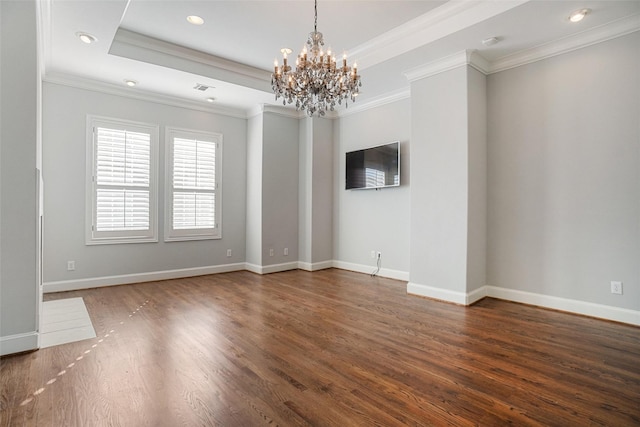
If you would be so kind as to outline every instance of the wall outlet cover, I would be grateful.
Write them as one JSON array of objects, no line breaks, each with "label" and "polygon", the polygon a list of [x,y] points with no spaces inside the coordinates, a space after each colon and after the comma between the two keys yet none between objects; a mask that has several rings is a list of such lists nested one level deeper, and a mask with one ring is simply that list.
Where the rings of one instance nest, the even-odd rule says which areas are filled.
[{"label": "wall outlet cover", "polygon": [[623,294],[623,285],[621,281],[611,281],[611,293],[614,294],[619,294],[619,295]]}]

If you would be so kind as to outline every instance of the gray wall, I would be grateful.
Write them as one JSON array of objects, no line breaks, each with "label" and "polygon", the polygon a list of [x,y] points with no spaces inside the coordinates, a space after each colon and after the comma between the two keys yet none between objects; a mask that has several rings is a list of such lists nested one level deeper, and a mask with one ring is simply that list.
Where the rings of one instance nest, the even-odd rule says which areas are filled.
[{"label": "gray wall", "polygon": [[[44,281],[49,282],[213,266],[245,261],[245,233],[247,162],[247,120],[122,97],[49,83],[44,84],[43,126],[43,168],[45,179],[45,236]],[[159,243],[146,243],[85,246],[85,182],[86,118],[87,114],[158,124],[160,128],[159,188],[158,199]],[[222,239],[164,243],[163,238],[164,211],[165,126],[223,133]],[[66,271],[67,260],[75,260],[76,271]],[[230,258],[226,257],[226,249],[232,249],[234,255]]]},{"label": "gray wall", "polygon": [[333,242],[332,238],[333,228],[333,182],[335,171],[333,160],[333,130],[334,120],[319,118],[312,118],[312,167],[311,176],[312,182],[311,189],[312,193],[311,212],[312,239],[311,246],[311,263],[330,262],[333,258]]},{"label": "gray wall", "polygon": [[312,222],[313,180],[312,176],[313,170],[313,118],[306,117],[300,120],[299,127],[299,162],[298,195],[299,202],[298,213],[298,260],[303,263],[312,264],[312,253],[313,233]]},{"label": "gray wall", "polygon": [[468,144],[467,65],[416,81],[411,83],[412,107],[412,120],[411,221],[411,263],[410,282],[418,284],[458,292],[466,292],[467,272],[468,186]]},{"label": "gray wall", "polygon": [[[298,203],[299,153],[298,149],[299,141],[299,128],[297,119],[267,112],[263,116],[263,150],[262,181],[262,265],[272,265],[298,261]],[[288,248],[288,255],[284,255],[284,248]],[[274,250],[274,255],[270,257],[269,250]]]},{"label": "gray wall", "polygon": [[[636,310],[640,307],[640,32],[632,34],[549,59],[492,75],[488,79],[488,283],[496,286]],[[611,280],[624,281],[624,295],[612,295],[609,288]]]},{"label": "gray wall", "polygon": [[262,166],[263,146],[262,142],[263,138],[263,115],[259,114],[248,119],[247,130],[247,157],[246,161],[247,167],[247,196],[246,204],[247,208],[246,219],[246,262],[250,264],[258,266],[262,265]]},{"label": "gray wall", "polygon": [[468,103],[467,107],[468,127],[468,171],[467,256],[467,293],[479,289],[486,285],[487,218],[487,89],[486,76],[473,68],[467,67],[467,89]]},{"label": "gray wall", "polygon": [[0,8],[0,111],[0,320],[0,353],[3,354],[35,348],[37,344],[38,314],[37,207],[36,170],[37,162],[38,130],[37,119],[39,114],[38,91],[40,80],[36,55],[37,49],[36,14],[35,1],[0,1]]},{"label": "gray wall", "polygon": [[[399,101],[345,116],[335,124],[334,177],[334,257],[337,261],[374,268],[377,261],[370,256],[371,250],[382,252],[382,268],[409,273],[410,198],[409,177],[409,143],[411,127],[411,104],[409,99]],[[345,190],[345,152],[396,141],[401,142],[401,186],[379,190]]]}]

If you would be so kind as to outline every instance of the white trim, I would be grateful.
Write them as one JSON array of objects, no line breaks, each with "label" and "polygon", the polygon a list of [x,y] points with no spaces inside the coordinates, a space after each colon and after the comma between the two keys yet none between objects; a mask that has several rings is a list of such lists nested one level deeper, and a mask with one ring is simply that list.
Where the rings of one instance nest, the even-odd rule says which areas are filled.
[{"label": "white trim", "polygon": [[430,286],[413,282],[407,282],[407,293],[420,296],[458,304],[463,305],[468,305],[467,300],[468,296],[463,292],[449,290]]},{"label": "white trim", "polygon": [[[165,201],[164,212],[164,242],[222,239],[223,162],[224,138],[222,133],[188,129],[170,126],[165,126],[165,149],[164,153],[165,161],[165,188],[164,197]],[[173,228],[173,204],[174,190],[173,186],[174,164],[174,142],[176,138],[195,139],[215,144],[215,160],[214,169],[216,186],[214,192],[214,227],[206,229],[195,229],[177,230]]]},{"label": "white trim", "polygon": [[[141,243],[158,242],[158,184],[160,143],[159,138],[160,133],[159,126],[153,123],[140,122],[123,119],[87,114],[86,119],[85,170],[85,245],[92,245]],[[96,180],[97,173],[96,158],[97,141],[96,130],[100,126],[111,129],[134,131],[149,134],[150,144],[149,149],[150,163],[148,191],[149,195],[149,229],[137,231],[101,231],[95,230],[96,226],[97,200],[96,192],[98,187]]]},{"label": "white trim", "polygon": [[347,108],[343,109],[338,112],[339,117],[344,117],[388,104],[410,98],[410,92],[409,88],[403,88],[373,98],[364,102],[358,103],[353,103]]},{"label": "white trim", "polygon": [[[491,286],[485,286],[468,293],[438,288],[408,281],[406,293],[467,306],[487,297],[495,298],[618,322],[640,326],[640,311],[522,291]],[[246,270],[258,274],[266,274],[297,269],[312,271],[329,268],[335,268],[369,274],[373,272],[375,267],[333,260],[317,263],[293,262],[264,266],[247,263],[241,263],[171,270],[155,272],[62,281],[44,283],[44,292],[48,293],[163,280]],[[0,349],[2,355],[37,349],[38,332],[32,332],[0,338]],[[382,268],[379,272],[379,276],[393,279],[407,281],[409,273],[401,271]]]},{"label": "white trim", "polygon": [[287,263],[275,264],[271,265],[259,266],[260,265],[246,263],[246,270],[258,274],[267,274],[298,269],[298,262],[289,262]]},{"label": "white trim", "polygon": [[526,3],[528,0],[490,1],[450,1],[404,24],[366,42],[349,51],[349,57],[356,59],[362,70],[417,48],[423,46],[467,28]]},{"label": "white trim", "polygon": [[[122,54],[119,50],[126,50],[127,54],[133,53],[128,49],[117,49],[124,46],[141,49],[145,52],[156,52],[167,56],[205,65],[213,68],[230,72],[241,76],[252,81],[254,89],[268,91],[270,90],[271,72],[266,70],[200,51],[172,43],[122,28],[118,28],[109,49],[109,54],[119,56],[129,57]],[[150,62],[139,58],[129,58],[139,61]],[[231,82],[237,84],[242,84],[235,82]],[[163,64],[155,64],[158,65],[167,65]]]},{"label": "white trim", "polygon": [[304,118],[306,115],[304,111],[299,111],[294,108],[296,107],[287,107],[282,105],[278,105],[262,104],[260,107],[260,111],[258,114],[270,113],[289,118],[300,119]]},{"label": "white trim", "polygon": [[640,326],[640,311],[633,310],[600,304],[546,295],[492,286],[484,286],[487,290],[487,296],[495,298],[558,310],[571,313],[625,323]]},{"label": "white trim", "polygon": [[640,14],[635,14],[594,28],[589,30],[522,51],[497,59],[490,64],[489,73],[495,73],[542,60],[596,44],[602,42],[626,35],[640,30]]},{"label": "white trim", "polygon": [[334,261],[330,260],[328,261],[318,262],[314,263],[310,263],[306,262],[298,261],[298,268],[303,270],[312,272],[324,269],[332,268],[334,265],[333,266]]},{"label": "white trim", "polygon": [[[262,104],[250,109],[247,114],[248,119],[266,113],[271,113],[289,118],[298,119],[303,119],[309,116],[302,110],[298,110],[289,104],[285,105]],[[322,118],[329,119],[336,119],[339,115],[338,110],[328,110]]]},{"label": "white trim", "polygon": [[488,296],[487,292],[488,292],[487,286],[484,286],[477,289],[466,294],[465,301],[465,305],[471,305],[475,303]]},{"label": "white trim", "polygon": [[152,272],[90,278],[71,280],[50,282],[45,282],[43,285],[45,293],[59,292],[109,286],[173,279],[229,272],[235,271],[239,271],[247,269],[245,263],[238,263],[234,264],[227,264],[215,266],[198,267],[160,271]]},{"label": "white trim", "polygon": [[474,68],[483,74],[487,74],[490,69],[490,63],[475,50],[464,50],[453,54],[428,63],[405,71],[404,74],[410,83],[411,82],[455,69],[459,67],[468,65]]},{"label": "white trim", "polygon": [[17,334],[0,337],[0,356],[35,350],[39,349],[38,345],[39,335],[37,331],[33,331],[27,333]]},{"label": "white trim", "polygon": [[[332,264],[336,268],[362,273],[371,274],[376,270],[375,266],[357,264],[353,263],[343,262],[345,261],[334,260]],[[402,271],[385,268],[381,268],[377,275],[381,277],[389,278],[398,280],[407,281],[409,278],[409,273]]]},{"label": "white trim", "polygon": [[244,267],[247,271],[258,274],[263,274],[262,271],[262,267],[256,264],[246,263],[245,262],[245,267]]},{"label": "white trim", "polygon": [[468,293],[453,291],[408,281],[407,286],[407,293],[457,304],[468,306],[485,297],[489,297],[541,307],[576,314],[640,326],[640,311],[633,310],[576,300],[528,292],[492,286],[485,286]]},{"label": "white trim", "polygon": [[128,88],[124,89],[121,85],[117,85],[98,81],[78,76],[67,75],[58,73],[47,73],[44,78],[44,82],[111,95],[181,108],[189,109],[209,113],[222,115],[235,118],[246,119],[247,115],[245,111],[240,109],[228,107],[223,107],[179,98],[148,91],[144,91],[134,88]]}]

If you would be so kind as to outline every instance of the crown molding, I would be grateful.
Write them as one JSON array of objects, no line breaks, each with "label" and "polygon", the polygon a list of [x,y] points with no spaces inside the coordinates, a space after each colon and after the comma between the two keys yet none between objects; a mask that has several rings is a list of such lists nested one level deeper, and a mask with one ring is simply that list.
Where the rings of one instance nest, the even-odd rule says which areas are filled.
[{"label": "crown molding", "polygon": [[417,17],[403,25],[391,30],[360,45],[349,51],[349,56],[357,60],[359,66],[362,70],[447,36],[526,3],[531,0],[489,1],[449,1],[425,14]]},{"label": "crown molding", "polygon": [[475,50],[465,50],[456,53],[408,70],[403,73],[410,82],[432,76],[465,65],[471,66],[485,75],[491,74],[528,64],[566,53],[629,34],[640,30],[640,14],[636,14],[594,28],[589,30],[507,56],[491,62],[487,60]]},{"label": "crown molding", "polygon": [[117,31],[109,50],[110,54],[196,74],[266,92],[271,92],[271,73],[267,71],[192,49],[181,46],[120,28]]},{"label": "crown molding", "polygon": [[632,33],[640,30],[640,14],[636,14],[605,24],[583,32],[513,54],[498,59],[489,64],[488,74],[495,73],[542,60],[596,44]]},{"label": "crown molding", "polygon": [[38,44],[38,51],[37,49],[39,74],[41,79],[45,77],[46,69],[51,65],[51,45],[52,35],[51,12],[51,0],[44,0],[36,2],[36,11],[38,26],[37,30]]},{"label": "crown molding", "polygon": [[490,66],[489,62],[484,59],[476,50],[464,50],[418,67],[413,68],[403,72],[409,82],[411,82],[438,74],[463,66],[469,65],[484,74],[488,74],[488,70]]},{"label": "crown molding", "polygon": [[243,119],[247,119],[247,113],[245,110],[211,105],[205,105],[202,103],[147,91],[143,91],[133,88],[124,88],[119,85],[112,84],[76,76],[58,73],[47,73],[43,80],[44,82],[76,88],[128,98],[176,107],[217,114]]},{"label": "crown molding", "polygon": [[305,115],[303,111],[299,111],[294,108],[276,105],[266,104],[262,104],[260,107],[261,113],[270,113],[289,118],[299,119],[304,117]]},{"label": "crown molding", "polygon": [[[303,119],[309,117],[305,112],[301,110],[297,110],[292,107],[287,107],[278,105],[268,104],[261,104],[251,109],[248,114],[248,118],[254,117],[264,113],[269,113],[279,115],[285,117],[297,119]],[[327,111],[322,118],[329,119],[333,119],[338,118],[337,111]]]},{"label": "crown molding", "polygon": [[410,98],[410,92],[409,88],[404,88],[399,90],[386,93],[361,103],[353,104],[348,108],[342,110],[337,114],[340,118],[348,116],[398,101]]}]

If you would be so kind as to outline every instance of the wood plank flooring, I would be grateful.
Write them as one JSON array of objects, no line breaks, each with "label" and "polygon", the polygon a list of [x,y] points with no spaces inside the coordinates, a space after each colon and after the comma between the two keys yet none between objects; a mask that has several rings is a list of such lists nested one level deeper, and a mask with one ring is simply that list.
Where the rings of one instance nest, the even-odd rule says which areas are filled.
[{"label": "wood plank flooring", "polygon": [[507,425],[530,426],[640,426],[640,328],[487,298],[468,308],[406,295],[406,283],[333,269],[316,272],[293,271],[260,276],[245,271],[176,280],[103,288],[49,295],[47,299],[83,297],[98,337],[0,359],[0,426],[438,426]]}]

